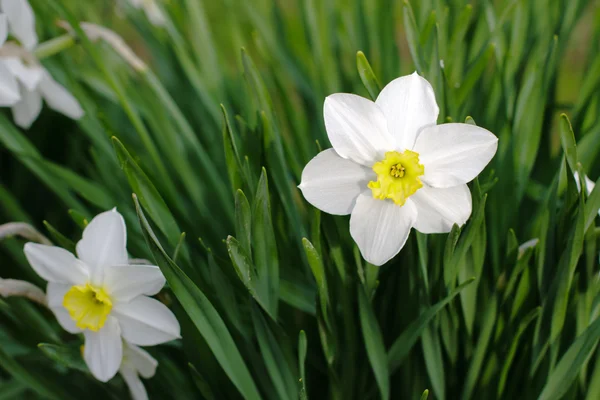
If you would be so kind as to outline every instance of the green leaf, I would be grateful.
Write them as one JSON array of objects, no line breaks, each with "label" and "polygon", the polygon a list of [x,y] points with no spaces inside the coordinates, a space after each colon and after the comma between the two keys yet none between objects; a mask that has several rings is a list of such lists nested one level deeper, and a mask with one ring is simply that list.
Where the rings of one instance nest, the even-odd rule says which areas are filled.
[{"label": "green leaf", "polygon": [[225,159],[230,182],[233,192],[236,193],[236,190],[240,189],[243,180],[242,177],[242,172],[244,171],[239,153],[225,107],[221,103],[221,108],[223,116],[223,127],[222,132],[225,155]]},{"label": "green leaf", "polygon": [[329,298],[326,275],[323,263],[321,258],[317,251],[312,244],[307,238],[303,238],[302,241],[307,258],[312,272],[316,282],[319,296],[319,301],[322,315],[328,327],[330,327],[329,314],[328,308],[329,302]]},{"label": "green leaf", "polygon": [[160,268],[167,280],[171,289],[200,333],[206,341],[221,366],[238,390],[249,400],[262,399],[233,338],[223,320],[210,301],[194,283],[169,257],[159,242],[151,228],[141,208],[138,198],[134,195],[135,206],[145,239],[151,250],[157,264]]},{"label": "green leaf", "polygon": [[253,205],[252,222],[252,241],[253,259],[259,279],[257,289],[265,303],[271,315],[277,315],[279,296],[279,265],[275,235],[273,229],[267,174],[263,167],[257,188]]},{"label": "green leaf", "polygon": [[561,143],[569,166],[572,171],[578,171],[577,165],[578,161],[576,145],[575,137],[572,128],[571,124],[567,116],[564,113],[560,115],[560,133]]},{"label": "green leaf", "polygon": [[193,380],[204,399],[209,400],[216,400],[212,390],[209,384],[204,377],[196,368],[192,363],[188,363],[191,373]]},{"label": "green leaf", "polygon": [[56,229],[47,221],[43,221],[44,225],[48,231],[52,239],[58,246],[63,248],[69,251],[74,254],[76,253],[76,246],[74,242],[66,237]]},{"label": "green leaf", "polygon": [[260,280],[255,267],[249,257],[236,239],[235,237],[229,236],[226,241],[229,255],[236,272],[238,276],[251,295],[264,310],[276,321],[276,316],[271,313],[265,298],[263,297],[264,292],[260,291],[258,287]]},{"label": "green leaf", "polygon": [[236,235],[240,242],[240,244],[244,249],[250,258],[252,257],[252,216],[249,203],[243,191],[237,189],[235,196],[235,227]]},{"label": "green leaf", "polygon": [[482,322],[482,326],[472,358],[469,367],[461,399],[466,400],[470,399],[473,393],[475,386],[484,366],[484,359],[493,331],[496,322],[497,310],[497,301],[494,295],[492,296],[484,313]]},{"label": "green leaf", "polygon": [[277,393],[277,399],[288,400],[297,399],[297,390],[294,375],[290,369],[283,352],[278,339],[262,314],[259,308],[252,306],[252,320],[262,357],[269,375]]},{"label": "green leaf", "polygon": [[429,390],[426,389],[422,394],[420,400],[427,400],[429,396]]},{"label": "green leaf", "polygon": [[381,91],[381,86],[374,73],[367,59],[362,51],[358,51],[356,56],[357,62],[357,67],[359,75],[363,84],[369,93],[372,100],[375,101],[377,97]]},{"label": "green leaf", "polygon": [[577,377],[581,368],[592,354],[597,344],[600,337],[600,318],[597,318],[571,345],[562,357],[550,375],[538,399],[539,400],[560,400],[569,389]]},{"label": "green leaf", "polygon": [[421,337],[421,341],[427,372],[432,385],[434,395],[441,400],[445,400],[446,398],[444,367],[440,342],[440,338],[436,329],[431,325],[427,325],[424,330]]},{"label": "green leaf", "polygon": [[76,224],[82,229],[83,229],[87,226],[89,222],[85,215],[75,210],[71,209],[72,210],[68,210],[68,212],[71,217]]},{"label": "green leaf", "polygon": [[424,66],[423,59],[420,53],[421,47],[418,40],[420,34],[412,7],[408,0],[404,0],[403,15],[404,24],[406,35],[406,39],[408,43],[410,52],[417,71],[422,74],[424,71]]},{"label": "green leaf", "polygon": [[45,398],[60,400],[74,400],[75,398],[56,383],[43,374],[40,374],[38,370],[33,368],[27,368],[6,354],[0,346],[0,367],[15,379],[35,392],[39,395]]},{"label": "green leaf", "polygon": [[46,343],[39,343],[38,347],[48,358],[68,368],[90,373],[83,359],[81,349],[80,351],[79,346],[75,347],[60,346]]},{"label": "green leaf", "polygon": [[386,352],[382,334],[379,325],[368,298],[362,287],[358,287],[360,321],[368,357],[376,379],[382,399],[386,400],[390,398],[390,388],[388,363],[386,359]]},{"label": "green leaf", "polygon": [[438,312],[442,309],[467,286],[473,282],[476,278],[472,278],[459,286],[455,289],[444,299],[425,310],[416,320],[412,322],[394,342],[391,347],[388,354],[389,373],[393,373],[401,364],[421,335],[426,326],[431,322]]},{"label": "green leaf", "polygon": [[156,188],[145,173],[138,165],[122,143],[114,136],[112,140],[115,151],[120,163],[120,167],[125,173],[132,190],[136,195],[139,201],[163,234],[174,248],[177,246],[181,232],[175,220],[168,207]]},{"label": "green leaf", "polygon": [[307,341],[305,332],[302,329],[299,334],[298,345],[298,360],[300,373],[299,384],[300,387],[298,396],[300,400],[308,400],[308,397],[306,387],[306,383],[305,366],[307,350]]}]

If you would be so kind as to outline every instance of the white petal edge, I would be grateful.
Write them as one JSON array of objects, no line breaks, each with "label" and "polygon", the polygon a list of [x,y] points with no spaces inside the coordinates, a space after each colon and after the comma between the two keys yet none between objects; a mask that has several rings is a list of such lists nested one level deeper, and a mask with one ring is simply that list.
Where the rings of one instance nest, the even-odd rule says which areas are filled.
[{"label": "white petal edge", "polygon": [[62,307],[63,305],[64,297],[66,293],[74,285],[60,283],[48,282],[46,292],[47,303],[49,307]]},{"label": "white petal edge", "polygon": [[21,59],[17,57],[9,56],[7,57],[2,57],[1,61],[17,80],[29,91],[35,91],[42,80],[45,72],[43,68],[39,65],[32,65],[34,66],[25,65]]},{"label": "white petal edge", "polygon": [[20,127],[24,129],[29,129],[40,113],[42,108],[42,99],[40,94],[37,90],[29,91],[23,87],[21,91],[21,99],[13,105],[11,109],[15,123]]},{"label": "white petal edge", "polygon": [[134,368],[137,373],[144,378],[148,379],[154,376],[159,362],[151,356],[147,351],[137,346],[127,342],[124,343],[124,363]]},{"label": "white petal edge", "polygon": [[104,268],[109,266],[122,265],[128,264],[128,259],[126,247],[126,227],[123,217],[115,209],[101,213],[94,217],[86,227],[83,232],[82,239],[77,243],[76,250],[79,258],[85,262],[91,269],[91,281],[96,285],[101,285],[103,281]]},{"label": "white petal edge", "polygon": [[7,38],[8,34],[8,20],[6,14],[0,14],[0,46],[2,46],[5,42]]},{"label": "white petal edge", "polygon": [[67,310],[62,307],[50,307],[50,309],[54,314],[58,322],[61,326],[64,329],[68,332],[72,334],[77,334],[83,332],[83,330],[77,327],[75,322],[70,316]]},{"label": "white petal edge", "polygon": [[84,284],[88,279],[88,274],[87,267],[72,254],[66,250],[59,247],[40,244],[30,242],[25,244],[24,249],[25,256],[32,267],[37,274],[48,282],[61,283],[76,285]]},{"label": "white petal edge", "polygon": [[84,358],[90,371],[95,378],[102,382],[106,382],[115,376],[121,364],[123,357],[121,330],[118,322],[116,318],[109,316],[104,325],[99,331],[95,332],[88,330],[83,331],[85,337]]},{"label": "white petal edge", "polygon": [[376,179],[376,175],[372,170],[350,160],[342,158],[332,149],[322,151],[307,164],[302,173],[302,180],[299,187],[307,201],[317,208],[330,214],[339,215],[345,215],[350,214],[355,203],[356,197],[367,188],[368,181]]},{"label": "white petal edge", "polygon": [[373,199],[370,192],[363,192],[357,199],[355,207],[352,212],[350,220],[350,233],[357,244],[364,259],[372,264],[379,266],[384,264],[400,252],[408,237],[411,229],[417,217],[417,212],[413,203],[409,198],[401,208],[390,200]]},{"label": "white petal edge", "polygon": [[79,119],[85,114],[79,103],[75,98],[68,90],[53,79],[47,71],[44,71],[44,75],[39,85],[39,89],[44,99],[50,108],[63,114],[73,119]]},{"label": "white petal edge", "polygon": [[394,139],[396,146],[399,150],[412,149],[418,133],[423,127],[435,124],[439,114],[439,110],[433,89],[429,82],[415,72],[410,75],[397,78],[385,86],[377,98],[376,103],[385,115],[388,126],[388,130]]},{"label": "white petal edge", "polygon": [[124,265],[120,266],[114,266],[106,267],[104,271],[104,287],[107,292],[115,302],[128,302],[141,295],[146,295],[151,296],[157,294],[165,284],[166,280],[159,267],[148,265]]},{"label": "white petal edge", "polygon": [[141,296],[128,303],[119,304],[115,304],[113,308],[113,315],[118,318],[121,327],[123,338],[133,344],[141,346],[148,346],[155,345],[180,338],[180,326],[174,314],[162,303],[152,298],[144,296]]},{"label": "white petal edge", "polygon": [[425,234],[436,233],[446,233],[451,231],[453,224],[461,226],[467,221],[471,214],[472,210],[472,201],[469,189],[465,183],[451,188],[433,188],[425,185],[420,189],[410,198],[416,206],[418,215],[414,227],[418,231]]},{"label": "white petal edge", "polygon": [[21,98],[19,86],[17,81],[13,75],[4,64],[0,61],[0,107],[11,106],[16,104]]},{"label": "white petal edge", "polygon": [[376,162],[382,159],[386,151],[394,150],[394,141],[387,129],[387,123],[384,115],[374,102],[359,96],[351,94],[339,93],[326,97],[324,105],[324,120],[329,139],[334,149],[341,157],[352,160],[369,168]]},{"label": "white petal edge", "polygon": [[148,395],[144,385],[137,373],[133,368],[127,365],[120,368],[119,372],[123,378],[129,390],[132,400],[148,400]]},{"label": "white petal edge", "polygon": [[484,128],[468,124],[458,123],[449,123],[425,128],[419,135],[413,148],[419,155],[419,159],[425,170],[421,180],[433,187],[443,188],[455,186],[469,182],[479,175],[495,154],[498,146],[498,141],[497,137]]},{"label": "white petal edge", "polygon": [[1,0],[2,12],[6,14],[8,18],[9,27],[12,35],[16,37],[26,49],[31,50],[37,45],[38,39],[35,27],[35,16],[32,9],[27,0]]}]

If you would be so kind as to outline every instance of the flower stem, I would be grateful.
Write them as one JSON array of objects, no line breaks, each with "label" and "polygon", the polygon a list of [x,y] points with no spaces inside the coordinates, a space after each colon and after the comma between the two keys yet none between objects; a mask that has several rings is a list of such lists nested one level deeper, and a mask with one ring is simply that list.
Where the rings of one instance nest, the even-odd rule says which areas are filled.
[{"label": "flower stem", "polygon": [[59,53],[73,46],[76,42],[75,38],[71,34],[67,34],[51,39],[38,45],[34,51],[34,55],[40,60],[44,59]]}]

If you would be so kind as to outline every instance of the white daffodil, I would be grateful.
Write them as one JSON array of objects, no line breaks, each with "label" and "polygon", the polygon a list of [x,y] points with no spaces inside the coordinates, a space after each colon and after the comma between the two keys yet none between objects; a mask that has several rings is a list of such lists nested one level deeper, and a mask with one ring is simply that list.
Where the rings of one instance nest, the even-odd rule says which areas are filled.
[{"label": "white daffodil", "polygon": [[[12,72],[2,63],[0,63],[0,107],[11,106],[17,103],[20,99],[20,93],[18,84]],[[3,46],[6,40],[8,32],[8,24],[6,14],[0,14],[0,47]]]},{"label": "white daffodil", "polygon": [[35,28],[35,16],[31,7],[27,0],[0,0],[0,11],[7,16],[10,34],[20,42],[22,46],[28,50],[33,50],[38,43],[38,39]]},{"label": "white daffodil", "polygon": [[130,3],[134,8],[143,10],[146,16],[151,23],[156,26],[164,26],[166,23],[166,18],[163,12],[157,2],[157,0],[129,0]]},{"label": "white daffodil", "polygon": [[41,112],[42,100],[45,100],[49,107],[73,119],[79,119],[85,114],[79,103],[64,87],[54,80],[47,70],[43,67],[35,57],[25,49],[13,43],[6,43],[0,50],[0,63],[19,81],[21,99],[12,106],[12,112],[16,124],[25,129],[29,128]]},{"label": "white daffodil", "polygon": [[497,149],[497,138],[487,130],[473,125],[458,123],[435,125],[439,111],[432,86],[424,79],[415,73],[394,80],[383,89],[375,102],[352,94],[335,94],[325,98],[324,117],[327,134],[334,148],[323,151],[311,160],[303,171],[300,187],[304,196],[312,205],[330,214],[341,215],[351,214],[350,231],[364,258],[372,264],[382,265],[397,254],[404,245],[412,227],[423,233],[438,233],[449,232],[454,224],[463,225],[470,216],[472,207],[470,192],[466,183],[474,179],[491,160]]},{"label": "white daffodil", "polygon": [[123,354],[123,340],[135,345],[148,346],[163,343],[180,337],[180,326],[174,315],[164,304],[148,296],[156,295],[165,284],[165,279],[158,267],[146,265],[130,265],[126,248],[126,228],[123,218],[115,209],[96,215],[83,232],[83,237],[76,245],[77,257],[60,247],[31,243],[25,244],[25,254],[33,269],[43,278],[48,281],[47,290],[48,307],[52,310],[61,326],[70,333],[83,333],[85,339],[84,358],[91,372],[98,380],[106,382],[116,374],[122,364]]},{"label": "white daffodil", "polygon": [[123,359],[120,367],[119,372],[125,381],[128,387],[133,400],[148,400],[148,396],[145,388],[139,376],[148,379],[154,376],[158,363],[149,353],[139,347],[123,341]]}]

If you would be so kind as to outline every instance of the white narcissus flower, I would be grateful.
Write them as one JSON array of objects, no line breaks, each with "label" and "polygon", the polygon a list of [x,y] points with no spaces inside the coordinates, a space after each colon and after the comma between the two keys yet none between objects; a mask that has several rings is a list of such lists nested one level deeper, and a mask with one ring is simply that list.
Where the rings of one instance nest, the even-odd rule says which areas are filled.
[{"label": "white narcissus flower", "polygon": [[[20,93],[18,83],[10,70],[2,63],[0,63],[0,107],[11,106],[17,103],[20,99]],[[0,14],[0,47],[3,46],[6,40],[8,32],[8,24],[6,14]]]},{"label": "white narcissus flower", "polygon": [[470,216],[472,208],[470,191],[466,183],[474,179],[491,160],[497,149],[497,138],[489,131],[473,125],[458,123],[435,125],[439,111],[432,86],[424,79],[416,73],[393,80],[383,89],[375,102],[352,94],[335,94],[325,98],[324,117],[327,134],[334,148],[323,151],[311,160],[303,171],[300,187],[305,198],[314,206],[330,214],[339,215],[351,214],[350,232],[365,259],[375,265],[382,265],[396,255],[404,245],[412,227],[423,233],[448,233],[454,224],[463,225]]},{"label": "white narcissus flower", "polygon": [[140,377],[148,379],[154,376],[158,363],[149,353],[139,347],[123,341],[123,359],[120,367],[119,372],[125,381],[128,387],[133,400],[148,400],[148,395]]},{"label": "white narcissus flower", "polygon": [[146,265],[130,265],[126,248],[126,228],[123,218],[115,209],[97,215],[83,231],[83,236],[76,246],[77,258],[65,249],[30,242],[25,245],[25,254],[33,269],[43,278],[48,281],[47,290],[48,307],[52,310],[61,326],[70,333],[83,333],[85,340],[84,359],[92,374],[99,380],[105,382],[112,378],[120,368],[123,357],[123,340],[135,345],[148,346],[160,344],[180,337],[180,326],[174,315],[164,304],[148,296],[156,295],[165,284],[165,278],[158,267]]},{"label": "white narcissus flower", "polygon": [[7,43],[0,50],[0,62],[16,79],[20,85],[21,99],[12,106],[12,112],[16,124],[25,129],[29,128],[41,112],[42,100],[45,100],[49,107],[73,119],[79,119],[85,114],[79,103],[70,93],[67,89],[54,80],[47,70],[43,67],[33,55],[26,50],[12,43]]},{"label": "white narcissus flower", "polygon": [[7,15],[10,34],[20,41],[23,47],[29,50],[33,50],[38,43],[38,39],[35,28],[35,16],[32,9],[27,0],[0,0],[0,9],[2,13]]}]

